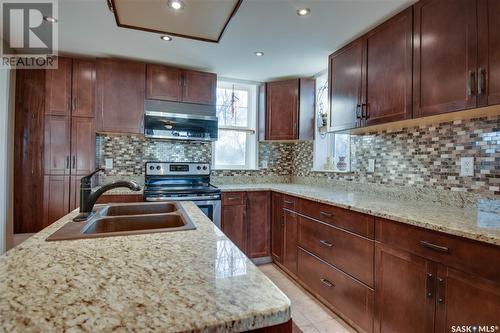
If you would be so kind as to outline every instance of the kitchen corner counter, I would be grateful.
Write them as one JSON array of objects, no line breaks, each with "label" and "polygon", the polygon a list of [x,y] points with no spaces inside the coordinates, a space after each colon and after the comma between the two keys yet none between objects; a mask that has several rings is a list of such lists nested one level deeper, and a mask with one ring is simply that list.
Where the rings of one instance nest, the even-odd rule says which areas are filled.
[{"label": "kitchen corner counter", "polygon": [[76,210],[0,257],[0,331],[11,332],[101,331],[226,332],[245,331],[284,323],[290,320],[290,300],[191,202],[184,202],[183,206],[196,226],[196,230],[66,241],[46,242],[46,238],[76,215]]},{"label": "kitchen corner counter", "polygon": [[389,196],[378,193],[363,192],[356,190],[351,190],[343,188],[315,186],[289,183],[271,183],[269,184],[237,184],[217,185],[223,192],[240,191],[274,191],[322,203],[328,204],[387,219],[449,234],[496,245],[500,245],[500,200],[478,200],[474,206],[464,207],[426,200],[398,198],[397,194]]}]

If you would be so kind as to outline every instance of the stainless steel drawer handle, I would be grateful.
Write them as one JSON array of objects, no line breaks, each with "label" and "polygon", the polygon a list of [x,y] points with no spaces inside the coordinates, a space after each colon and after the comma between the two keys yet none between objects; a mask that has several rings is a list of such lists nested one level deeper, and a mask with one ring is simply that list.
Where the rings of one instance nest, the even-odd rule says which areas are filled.
[{"label": "stainless steel drawer handle", "polygon": [[328,280],[324,278],[320,278],[321,283],[330,288],[335,286],[334,285],[334,284]]},{"label": "stainless steel drawer handle", "polygon": [[320,243],[328,247],[333,247],[333,244],[332,243],[325,240],[320,240]]},{"label": "stainless steel drawer handle", "polygon": [[240,200],[240,197],[229,197],[226,199],[231,200]]},{"label": "stainless steel drawer handle", "polygon": [[321,216],[326,217],[333,217],[333,215],[329,213],[322,211],[320,213]]},{"label": "stainless steel drawer handle", "polygon": [[294,203],[291,201],[284,200],[284,203],[288,205],[290,205]]},{"label": "stainless steel drawer handle", "polygon": [[430,249],[440,252],[447,253],[449,252],[449,248],[431,243],[432,242],[427,241],[423,240],[425,241],[420,241],[421,246]]}]

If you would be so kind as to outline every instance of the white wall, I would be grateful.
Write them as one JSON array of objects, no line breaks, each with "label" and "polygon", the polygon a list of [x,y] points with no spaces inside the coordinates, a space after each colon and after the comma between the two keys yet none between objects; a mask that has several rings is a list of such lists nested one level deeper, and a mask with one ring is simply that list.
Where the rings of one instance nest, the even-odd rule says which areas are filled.
[{"label": "white wall", "polygon": [[9,180],[8,175],[9,161],[8,157],[9,127],[9,96],[10,74],[10,70],[0,69],[0,255],[5,252],[7,244],[7,232],[8,210]]}]

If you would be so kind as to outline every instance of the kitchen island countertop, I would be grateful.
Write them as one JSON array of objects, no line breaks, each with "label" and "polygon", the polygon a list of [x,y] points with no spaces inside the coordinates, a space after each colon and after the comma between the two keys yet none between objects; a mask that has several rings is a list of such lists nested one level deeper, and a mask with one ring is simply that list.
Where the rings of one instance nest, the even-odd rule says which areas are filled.
[{"label": "kitchen island countertop", "polygon": [[190,201],[181,204],[196,226],[195,230],[78,240],[47,242],[46,238],[76,215],[76,211],[69,214],[0,257],[0,332],[60,332],[65,331],[110,332],[148,332],[152,331],[171,332],[231,332],[251,330],[280,324],[290,321],[290,300]]}]

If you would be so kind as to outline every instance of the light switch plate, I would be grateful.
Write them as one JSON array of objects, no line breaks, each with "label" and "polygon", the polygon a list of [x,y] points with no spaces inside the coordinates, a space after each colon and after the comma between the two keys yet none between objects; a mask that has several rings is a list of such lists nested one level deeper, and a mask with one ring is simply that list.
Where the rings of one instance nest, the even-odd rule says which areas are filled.
[{"label": "light switch plate", "polygon": [[370,173],[374,173],[375,171],[375,159],[369,159],[368,162],[368,172]]},{"label": "light switch plate", "polygon": [[474,176],[474,158],[472,157],[461,157],[460,162],[460,176],[463,177],[470,177]]},{"label": "light switch plate", "polygon": [[108,158],[106,159],[105,160],[105,169],[109,170],[113,169],[113,159]]}]

